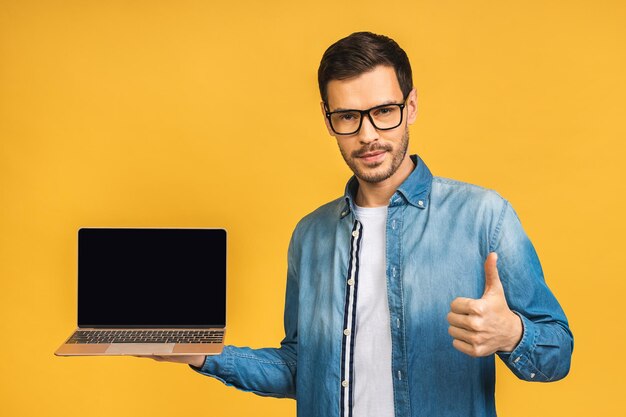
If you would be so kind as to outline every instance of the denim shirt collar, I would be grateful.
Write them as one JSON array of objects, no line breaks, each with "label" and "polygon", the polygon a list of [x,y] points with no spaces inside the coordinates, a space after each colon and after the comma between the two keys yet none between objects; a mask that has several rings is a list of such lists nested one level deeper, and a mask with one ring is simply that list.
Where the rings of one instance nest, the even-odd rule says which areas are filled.
[{"label": "denim shirt collar", "polygon": [[[398,188],[391,198],[388,206],[394,206],[406,204],[412,205],[418,208],[423,209],[427,207],[433,177],[429,169],[420,157],[417,154],[409,156],[416,166],[412,172]],[[356,177],[352,176],[346,184],[344,196],[345,204],[340,214],[341,219],[346,216],[355,209],[355,200],[359,184]]]}]

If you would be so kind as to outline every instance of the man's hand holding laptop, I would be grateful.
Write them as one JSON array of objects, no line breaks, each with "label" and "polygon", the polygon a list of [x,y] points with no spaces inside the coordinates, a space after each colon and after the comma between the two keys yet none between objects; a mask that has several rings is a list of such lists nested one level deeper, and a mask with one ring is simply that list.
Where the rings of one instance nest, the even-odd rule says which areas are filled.
[{"label": "man's hand holding laptop", "polygon": [[146,358],[150,358],[157,361],[162,362],[182,363],[191,365],[197,368],[201,368],[205,361],[206,356],[202,355],[137,355],[137,357]]}]

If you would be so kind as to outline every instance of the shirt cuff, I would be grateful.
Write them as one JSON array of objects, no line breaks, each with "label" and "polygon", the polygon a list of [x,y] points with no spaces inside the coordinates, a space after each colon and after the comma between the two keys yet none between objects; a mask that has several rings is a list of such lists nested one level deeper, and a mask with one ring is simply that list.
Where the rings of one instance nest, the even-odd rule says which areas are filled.
[{"label": "shirt cuff", "polygon": [[230,385],[227,381],[229,380],[232,374],[233,365],[232,362],[232,357],[229,353],[230,346],[224,346],[222,353],[218,355],[207,355],[203,364],[201,367],[196,367],[190,364],[189,367],[199,373],[217,379],[225,384]]},{"label": "shirt cuff", "polygon": [[523,333],[520,341],[513,351],[509,352],[497,352],[499,356],[507,365],[519,378],[530,381],[542,381],[547,379],[536,367],[531,359],[536,347],[536,337],[537,333],[536,324],[517,311],[512,311],[520,317],[523,327]]}]

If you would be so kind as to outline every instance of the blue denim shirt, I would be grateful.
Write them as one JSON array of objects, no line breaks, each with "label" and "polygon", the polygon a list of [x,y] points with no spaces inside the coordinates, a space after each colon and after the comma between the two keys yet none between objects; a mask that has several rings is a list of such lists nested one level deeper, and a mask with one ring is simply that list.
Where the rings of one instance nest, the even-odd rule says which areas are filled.
[{"label": "blue denim shirt", "polygon": [[[450,304],[456,297],[481,298],[484,288],[484,262],[489,252],[498,252],[498,270],[509,306],[523,321],[523,336],[514,351],[496,353],[516,376],[523,380],[548,382],[561,379],[568,373],[573,346],[573,337],[562,309],[545,282],[538,257],[511,205],[495,192],[470,184],[433,176],[422,160],[414,154],[411,158],[417,167],[390,198],[386,231],[386,264],[387,294],[391,320],[393,391],[396,417],[495,416],[494,390],[495,372],[494,355],[478,358],[468,356],[453,348],[447,320]],[[284,322],[286,334],[279,348],[252,349],[245,347],[226,346],[222,354],[208,357],[199,372],[246,391],[266,396],[296,398],[299,417],[350,417],[352,413],[352,335],[359,330],[352,327],[358,290],[359,245],[361,233],[367,233],[353,214],[358,181],[353,177],[348,183],[343,197],[324,205],[302,219],[293,233],[288,252],[288,269]]]}]

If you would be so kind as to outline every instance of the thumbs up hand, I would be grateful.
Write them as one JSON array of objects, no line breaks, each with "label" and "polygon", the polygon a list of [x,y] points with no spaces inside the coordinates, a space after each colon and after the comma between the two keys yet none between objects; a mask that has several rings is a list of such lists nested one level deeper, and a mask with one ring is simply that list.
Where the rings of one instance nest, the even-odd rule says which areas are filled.
[{"label": "thumbs up hand", "polygon": [[498,351],[513,351],[521,338],[523,329],[521,319],[508,308],[503,288],[499,276],[497,266],[497,254],[493,252],[488,255],[484,265],[485,271],[485,289],[481,299],[458,297],[451,304],[451,310],[446,317],[450,325],[448,332],[454,338],[453,346],[460,351],[474,357],[488,356]]}]

